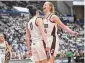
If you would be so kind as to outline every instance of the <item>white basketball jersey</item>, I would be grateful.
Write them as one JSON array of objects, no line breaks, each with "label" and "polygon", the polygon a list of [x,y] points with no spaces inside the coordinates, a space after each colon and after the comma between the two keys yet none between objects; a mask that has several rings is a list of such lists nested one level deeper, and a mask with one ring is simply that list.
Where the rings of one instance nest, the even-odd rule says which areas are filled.
[{"label": "white basketball jersey", "polygon": [[[50,14],[47,18],[44,19],[44,24],[45,32],[46,32],[48,37],[52,36],[52,32],[54,32],[58,31],[56,30],[57,26],[56,24],[50,21],[50,17],[54,14]],[[54,27],[56,29],[53,31]]]},{"label": "white basketball jersey", "polygon": [[2,43],[0,43],[0,48],[4,48],[4,50],[6,46],[5,41]]},{"label": "white basketball jersey", "polygon": [[31,38],[31,40],[36,42],[37,41],[41,41],[42,39],[42,37],[39,30],[38,25],[37,27],[36,22],[37,16],[33,17],[28,23],[28,28],[30,32]]}]

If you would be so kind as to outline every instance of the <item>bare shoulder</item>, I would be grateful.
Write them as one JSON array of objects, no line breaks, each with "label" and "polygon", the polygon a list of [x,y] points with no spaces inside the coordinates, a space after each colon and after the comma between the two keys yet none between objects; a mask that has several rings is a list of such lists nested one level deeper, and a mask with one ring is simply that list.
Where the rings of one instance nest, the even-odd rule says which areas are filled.
[{"label": "bare shoulder", "polygon": [[37,17],[36,20],[37,21],[42,21],[42,18],[41,17]]},{"label": "bare shoulder", "polygon": [[43,22],[43,19],[41,17],[37,17],[36,19],[36,23],[37,25]]},{"label": "bare shoulder", "polygon": [[51,21],[54,22],[55,22],[59,20],[59,17],[58,16],[54,14],[54,15],[51,16]]},{"label": "bare shoulder", "polygon": [[59,19],[59,17],[58,16],[54,14],[55,15],[52,15],[51,19]]}]

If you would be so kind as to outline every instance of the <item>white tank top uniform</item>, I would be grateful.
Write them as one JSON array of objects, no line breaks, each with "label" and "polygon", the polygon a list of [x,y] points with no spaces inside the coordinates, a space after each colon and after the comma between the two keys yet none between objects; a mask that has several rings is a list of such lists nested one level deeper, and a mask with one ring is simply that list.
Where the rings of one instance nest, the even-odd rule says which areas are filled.
[{"label": "white tank top uniform", "polygon": [[[56,33],[57,33],[57,24],[53,23],[50,19],[53,14],[52,12],[47,18],[44,18],[44,29],[47,35],[48,39],[49,43],[50,41],[49,46],[50,46],[52,51],[52,49],[56,50],[54,51],[56,54],[54,55],[56,55],[59,47],[58,37]],[[52,52],[51,56],[53,54]]]},{"label": "white tank top uniform", "polygon": [[43,40],[42,39],[42,37],[40,33],[39,29],[36,24],[36,22],[35,22],[38,17],[36,16],[32,18],[28,23],[28,28],[30,32],[31,38],[31,40],[34,42]]},{"label": "white tank top uniform", "polygon": [[42,37],[39,29],[36,23],[36,19],[39,17],[36,16],[32,18],[28,23],[28,28],[30,32],[32,44],[31,43],[32,54],[35,61],[38,61],[42,60],[47,59],[45,51],[43,44]]},{"label": "white tank top uniform", "polygon": [[2,43],[0,43],[0,63],[4,63],[5,61],[5,47],[6,49],[5,41]]}]

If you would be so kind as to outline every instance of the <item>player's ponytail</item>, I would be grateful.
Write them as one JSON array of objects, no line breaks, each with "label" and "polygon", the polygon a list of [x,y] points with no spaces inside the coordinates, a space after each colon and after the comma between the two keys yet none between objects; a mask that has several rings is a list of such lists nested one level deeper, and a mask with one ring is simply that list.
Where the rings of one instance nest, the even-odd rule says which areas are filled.
[{"label": "player's ponytail", "polygon": [[51,7],[50,11],[53,13],[55,13],[54,9],[54,5],[50,2],[49,3],[50,8]]}]

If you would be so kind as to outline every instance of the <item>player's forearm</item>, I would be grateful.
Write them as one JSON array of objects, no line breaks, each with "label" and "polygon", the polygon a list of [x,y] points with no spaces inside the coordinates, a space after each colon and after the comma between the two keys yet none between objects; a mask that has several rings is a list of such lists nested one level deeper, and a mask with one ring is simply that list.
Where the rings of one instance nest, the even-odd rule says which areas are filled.
[{"label": "player's forearm", "polygon": [[40,34],[42,34],[42,37],[46,45],[46,47],[49,47],[49,43],[46,35],[44,31]]},{"label": "player's forearm", "polygon": [[12,49],[10,44],[8,48],[10,53],[11,53]]},{"label": "player's forearm", "polygon": [[26,28],[26,35],[25,35],[27,48],[29,51],[30,47],[30,34],[28,28]]},{"label": "player's forearm", "polygon": [[42,35],[42,37],[45,43],[47,43],[48,42],[46,36],[46,34],[45,33],[41,33]]},{"label": "player's forearm", "polygon": [[73,34],[75,32],[73,31],[67,26],[63,25],[62,27],[61,25],[61,28],[69,33]]},{"label": "player's forearm", "polygon": [[26,40],[27,49],[29,50],[30,48],[30,39],[28,37]]},{"label": "player's forearm", "polygon": [[65,31],[67,31],[69,33],[73,34],[75,32],[73,31],[69,28],[69,27],[65,25],[59,20],[58,25],[59,27]]},{"label": "player's forearm", "polygon": [[43,24],[44,26],[42,19],[38,19],[37,22],[37,24],[39,28],[40,32],[42,36],[42,38],[46,44],[46,47],[49,47],[47,46],[49,42],[48,41],[46,34],[44,31],[44,27]]},{"label": "player's forearm", "polygon": [[40,28],[40,33],[41,31],[42,38],[44,41],[46,45],[46,47],[49,47],[49,43],[45,32],[43,31],[45,30]]}]

